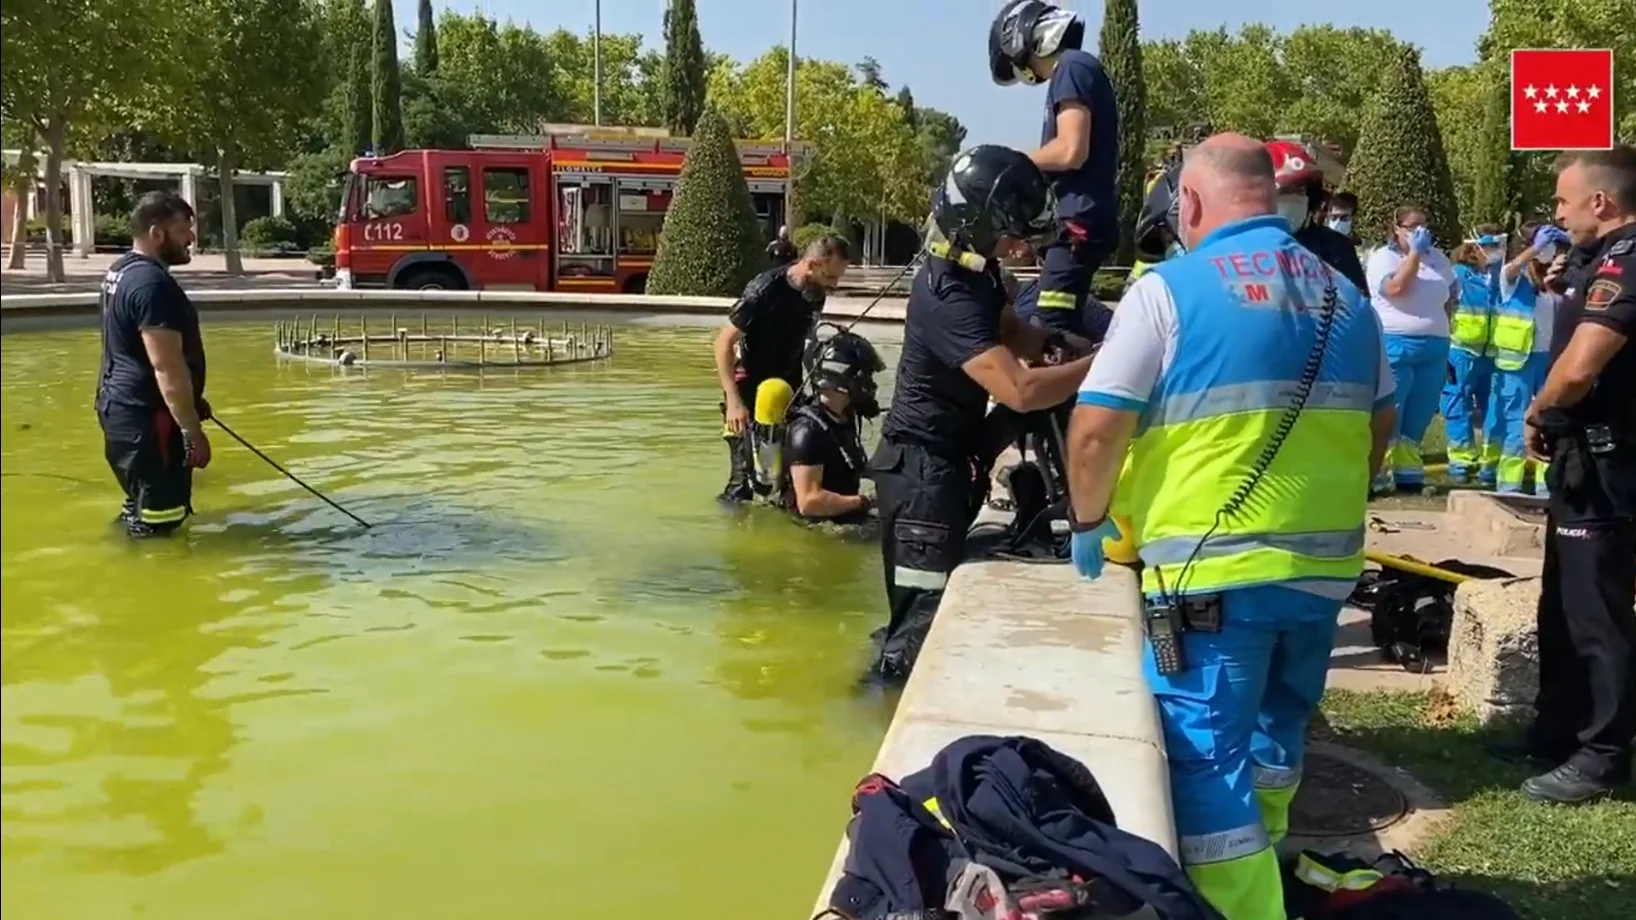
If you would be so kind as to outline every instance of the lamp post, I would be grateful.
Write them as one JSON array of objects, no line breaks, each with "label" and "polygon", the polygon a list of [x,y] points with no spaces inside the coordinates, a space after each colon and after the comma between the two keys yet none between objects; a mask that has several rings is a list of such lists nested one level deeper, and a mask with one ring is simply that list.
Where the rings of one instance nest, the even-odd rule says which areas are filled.
[{"label": "lamp post", "polygon": [[601,0],[596,0],[595,7],[593,46],[594,69],[593,86],[593,120],[594,126],[601,127],[602,59],[600,43],[601,39]]},{"label": "lamp post", "polygon": [[793,147],[796,95],[795,89],[797,66],[796,48],[797,26],[797,0],[790,0],[790,36],[788,52],[786,83],[786,120],[784,136],[784,150],[788,167],[788,171],[784,201],[784,225],[788,226],[792,219],[790,206],[795,178],[795,168]]}]

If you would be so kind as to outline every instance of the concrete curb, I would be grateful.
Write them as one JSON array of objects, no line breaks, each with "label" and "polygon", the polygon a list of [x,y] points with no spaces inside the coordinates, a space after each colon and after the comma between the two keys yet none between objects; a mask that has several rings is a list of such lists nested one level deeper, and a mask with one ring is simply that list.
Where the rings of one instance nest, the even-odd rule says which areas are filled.
[{"label": "concrete curb", "polygon": [[[1134,572],[1112,564],[1096,583],[1082,580],[1071,565],[990,560],[962,564],[951,577],[932,628],[871,770],[896,779],[927,766],[937,750],[960,737],[977,734],[1033,736],[1088,765],[1104,789],[1121,828],[1158,842],[1174,856],[1177,852],[1163,739],[1156,707],[1143,674],[1140,590]],[[814,913],[822,911],[844,864],[848,843],[844,838],[820,891]]]},{"label": "concrete curb", "polygon": [[[309,288],[232,288],[189,291],[190,300],[202,308],[235,307],[247,310],[283,310],[313,308],[346,309],[453,309],[574,310],[658,314],[726,315],[736,301],[732,298],[514,291],[444,291],[344,290]],[[6,315],[62,316],[95,314],[100,294],[94,291],[0,296],[0,308]],[[825,316],[854,319],[869,305],[869,299],[835,297],[826,303]],[[900,305],[884,301],[869,312],[872,321],[901,322],[902,313]]]}]

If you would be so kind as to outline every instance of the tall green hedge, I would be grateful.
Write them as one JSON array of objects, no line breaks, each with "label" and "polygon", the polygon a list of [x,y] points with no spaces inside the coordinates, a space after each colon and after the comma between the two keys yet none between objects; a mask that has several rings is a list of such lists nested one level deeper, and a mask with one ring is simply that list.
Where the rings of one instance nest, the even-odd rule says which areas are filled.
[{"label": "tall green hedge", "polygon": [[651,294],[737,297],[751,277],[768,267],[763,235],[757,222],[740,160],[725,120],[713,107],[706,110],[697,123],[665,223],[646,289]]},{"label": "tall green hedge", "polygon": [[1359,232],[1372,240],[1382,237],[1392,222],[1395,210],[1404,204],[1415,203],[1427,209],[1428,222],[1439,246],[1449,248],[1457,245],[1464,236],[1448,160],[1416,50],[1405,45],[1396,52],[1363,113],[1357,146],[1349,161],[1345,186],[1359,197]]}]

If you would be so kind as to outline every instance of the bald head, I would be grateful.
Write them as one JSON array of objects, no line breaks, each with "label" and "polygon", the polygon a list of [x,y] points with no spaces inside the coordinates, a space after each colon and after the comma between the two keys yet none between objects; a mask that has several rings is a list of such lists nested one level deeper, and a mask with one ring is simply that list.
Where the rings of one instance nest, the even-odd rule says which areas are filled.
[{"label": "bald head", "polygon": [[1189,248],[1218,227],[1236,221],[1275,213],[1277,192],[1273,162],[1263,143],[1241,134],[1224,133],[1211,136],[1186,153],[1179,181],[1182,197],[1180,218],[1183,243]]}]

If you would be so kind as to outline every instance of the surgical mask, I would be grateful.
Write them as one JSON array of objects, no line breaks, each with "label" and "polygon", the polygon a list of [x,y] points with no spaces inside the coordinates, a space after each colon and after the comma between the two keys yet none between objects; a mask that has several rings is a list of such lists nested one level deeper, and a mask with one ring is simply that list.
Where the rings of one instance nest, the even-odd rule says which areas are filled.
[{"label": "surgical mask", "polygon": [[1353,227],[1353,219],[1349,216],[1343,217],[1331,218],[1328,222],[1328,227],[1338,233],[1345,235],[1349,235]]},{"label": "surgical mask", "polygon": [[1554,261],[1558,254],[1558,250],[1556,246],[1549,246],[1536,253],[1534,257],[1534,261],[1541,266],[1548,266]]},{"label": "surgical mask", "polygon": [[1504,247],[1484,247],[1482,251],[1489,262],[1493,263],[1504,261],[1505,252]]},{"label": "surgical mask", "polygon": [[1167,248],[1165,255],[1166,260],[1178,258],[1186,253],[1186,247],[1179,241],[1173,241]]},{"label": "surgical mask", "polygon": [[1279,196],[1277,203],[1277,212],[1289,225],[1292,231],[1300,229],[1305,225],[1308,214],[1308,200],[1304,194],[1299,196]]}]

